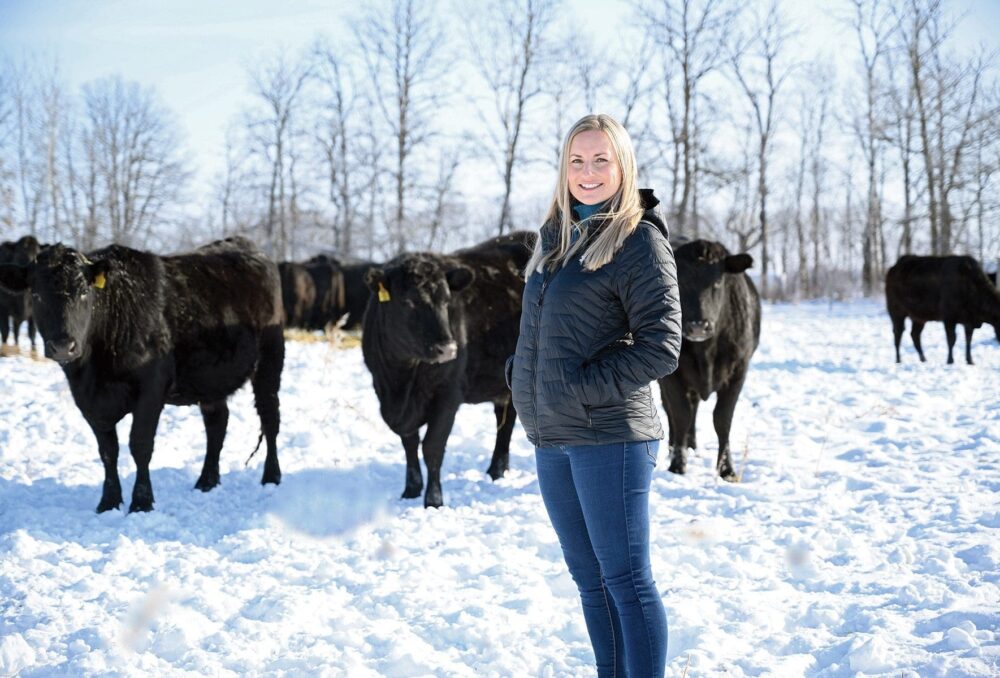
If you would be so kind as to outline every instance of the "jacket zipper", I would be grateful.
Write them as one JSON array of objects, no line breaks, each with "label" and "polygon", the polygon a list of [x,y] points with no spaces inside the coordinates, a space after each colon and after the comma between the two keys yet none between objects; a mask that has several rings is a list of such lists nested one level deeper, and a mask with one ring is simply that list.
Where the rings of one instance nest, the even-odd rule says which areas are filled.
[{"label": "jacket zipper", "polygon": [[550,272],[546,269],[543,273],[543,278],[536,307],[536,319],[535,323],[536,331],[536,343],[534,352],[532,372],[532,391],[533,407],[535,430],[538,434],[539,443],[541,447],[543,442],[538,425],[537,406],[537,365],[539,348],[537,340],[540,330],[540,320],[541,310],[545,292],[550,280]]}]

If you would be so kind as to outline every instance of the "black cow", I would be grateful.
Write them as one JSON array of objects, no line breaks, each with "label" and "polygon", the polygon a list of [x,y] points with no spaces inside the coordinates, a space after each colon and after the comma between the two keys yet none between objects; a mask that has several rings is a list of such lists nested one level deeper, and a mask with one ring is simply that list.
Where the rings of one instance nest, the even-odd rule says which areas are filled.
[{"label": "black cow", "polygon": [[315,286],[315,296],[309,325],[310,329],[324,329],[332,323],[336,323],[346,311],[343,274],[338,260],[326,255],[318,255],[303,263],[306,269],[312,278]]},{"label": "black cow", "polygon": [[292,327],[304,329],[312,329],[312,314],[316,299],[316,286],[312,276],[304,265],[296,262],[280,262],[278,266],[281,279],[285,327]]},{"label": "black cow", "polygon": [[149,472],[155,432],[164,404],[200,406],[207,434],[207,456],[195,487],[207,492],[219,483],[219,459],[228,421],[227,398],[250,378],[267,450],[262,483],[281,482],[276,446],[279,423],[278,393],[284,356],[281,291],[277,267],[245,239],[237,238],[213,243],[189,253],[166,257],[115,245],[87,254],[59,245],[43,247],[32,266],[0,266],[0,285],[12,290],[31,289],[38,326],[43,336],[46,356],[59,362],[68,380],[76,404],[94,432],[106,474],[98,513],[119,507],[123,501],[117,466],[119,448],[115,425],[129,412],[134,416],[128,445],[138,468],[129,511],[150,511],[154,502]]},{"label": "black cow", "polygon": [[920,339],[926,321],[942,321],[945,326],[948,348],[948,364],[953,364],[953,349],[956,339],[956,324],[962,324],[965,330],[966,346],[966,362],[972,365],[971,342],[973,331],[985,322],[992,323],[1000,340],[1000,292],[992,285],[976,260],[967,256],[924,256],[904,255],[887,272],[885,285],[887,310],[892,322],[897,363],[901,362],[899,349],[906,317],[911,318],[911,337],[921,361],[925,361]]},{"label": "black cow", "polygon": [[519,232],[496,238],[447,256],[428,253],[403,254],[380,267],[370,269],[366,279],[372,292],[363,321],[362,347],[365,363],[371,372],[383,420],[401,437],[407,460],[406,482],[402,498],[419,498],[424,485],[418,455],[420,426],[428,425],[423,441],[423,456],[428,476],[424,507],[440,507],[443,503],[440,475],[446,443],[461,403],[493,402],[498,430],[488,474],[494,480],[503,476],[509,466],[509,444],[516,415],[504,377],[504,361],[516,349],[523,288],[522,271],[530,255],[534,234]]},{"label": "black cow", "polygon": [[[14,348],[18,345],[21,322],[27,321],[27,330],[33,352],[36,347],[36,331],[30,294],[26,291],[14,293],[0,290],[0,347],[6,346],[8,337],[12,337]],[[40,246],[36,238],[27,234],[15,242],[5,242],[0,245],[0,264],[15,264],[25,266],[30,265],[37,257]]]},{"label": "black cow", "polygon": [[371,292],[365,280],[365,275],[369,269],[378,266],[375,262],[367,261],[362,261],[343,265],[343,279],[347,317],[343,327],[344,330],[352,330],[361,326],[364,314]]},{"label": "black cow", "polygon": [[696,448],[696,418],[699,401],[707,400],[712,392],[718,394],[712,419],[718,438],[717,472],[726,481],[737,480],[730,453],[729,436],[734,410],[745,380],[750,360],[759,342],[761,315],[761,306],[756,287],[744,272],[753,264],[752,256],[745,253],[732,255],[719,243],[696,239],[675,250],[680,291],[683,337],[678,370],[659,380],[663,404],[668,416],[671,458],[670,471],[682,475],[686,469],[685,449]]}]

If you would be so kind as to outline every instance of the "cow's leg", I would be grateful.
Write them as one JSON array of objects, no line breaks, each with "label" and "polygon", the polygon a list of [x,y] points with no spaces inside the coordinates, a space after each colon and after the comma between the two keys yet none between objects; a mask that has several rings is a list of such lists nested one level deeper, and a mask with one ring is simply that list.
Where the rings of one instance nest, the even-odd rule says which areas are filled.
[{"label": "cow's leg", "polygon": [[424,496],[424,506],[438,508],[443,505],[443,497],[440,476],[446,446],[460,402],[445,402],[432,403],[430,417],[422,445],[424,462],[427,469],[427,486]]},{"label": "cow's leg", "polygon": [[966,345],[966,361],[969,366],[973,364],[971,353],[971,344],[974,328],[973,324],[966,323],[964,325]]},{"label": "cow's leg", "polygon": [[100,503],[96,509],[98,513],[120,508],[123,502],[122,493],[117,467],[119,451],[119,445],[116,428],[112,425],[108,428],[99,428],[95,424],[91,424],[98,446],[99,454],[104,468],[105,476]]},{"label": "cow's leg", "polygon": [[713,422],[718,438],[718,447],[717,470],[721,478],[731,482],[737,480],[731,457],[729,437],[734,410],[744,383],[745,373],[734,377],[731,383],[717,392],[717,399],[713,414]]},{"label": "cow's leg", "polygon": [[895,352],[897,364],[901,362],[900,349],[901,338],[905,328],[905,316],[891,316],[891,320],[893,329]]},{"label": "cow's leg", "polygon": [[697,449],[696,426],[697,418],[697,414],[700,402],[700,398],[696,392],[692,391],[688,391],[687,396],[690,414],[689,421],[689,427],[685,439],[685,446],[690,449]]},{"label": "cow's leg", "polygon": [[195,485],[196,489],[206,492],[217,486],[220,480],[219,465],[220,454],[225,438],[229,415],[229,411],[226,401],[222,399],[217,401],[199,403],[205,427],[207,443],[206,454],[201,474]]},{"label": "cow's leg", "polygon": [[158,420],[163,408],[163,401],[141,396],[133,412],[133,419],[129,442],[131,454],[136,465],[136,477],[133,489],[132,500],[129,508],[129,512],[144,512],[153,510],[154,499],[149,470]]},{"label": "cow's leg", "polygon": [[504,476],[509,467],[509,447],[516,416],[516,412],[509,397],[500,404],[494,403],[494,407],[497,424],[497,431],[495,445],[490,465],[487,472],[494,481]]},{"label": "cow's leg", "polygon": [[405,486],[401,498],[410,499],[421,496],[423,489],[423,477],[419,457],[419,447],[420,443],[419,432],[400,436],[406,456],[406,469]]},{"label": "cow's leg", "polygon": [[668,422],[668,441],[669,449],[672,449],[680,437],[680,432],[671,409],[668,407],[667,402],[665,379],[658,380],[660,391],[662,404],[667,416]]},{"label": "cow's leg", "polygon": [[918,353],[921,362],[927,362],[921,345],[921,334],[925,324],[925,322],[921,320],[911,319],[911,339]]},{"label": "cow's leg", "polygon": [[956,339],[956,323],[949,321],[945,321],[944,323],[948,348],[948,353],[947,364],[954,364],[953,354],[953,350]]},{"label": "cow's leg", "polygon": [[19,341],[20,326],[24,319],[22,315],[18,312],[16,310],[12,317],[12,326],[11,328],[12,332],[13,346],[18,349]]},{"label": "cow's leg", "polygon": [[277,453],[276,440],[280,424],[279,396],[280,382],[284,359],[284,340],[281,326],[269,326],[262,331],[260,342],[260,355],[257,368],[252,380],[256,408],[260,418],[262,430],[267,446],[267,450],[261,484],[280,484],[281,474]]},{"label": "cow's leg", "polygon": [[682,382],[678,380],[674,380],[670,387],[660,388],[664,406],[668,413],[671,429],[670,464],[669,469],[671,473],[684,474],[686,470],[686,444],[692,421],[691,405]]},{"label": "cow's leg", "polygon": [[9,324],[10,319],[5,309],[0,308],[0,355],[7,355],[8,353],[7,343],[10,331]]},{"label": "cow's leg", "polygon": [[33,315],[28,317],[28,329],[27,329],[30,340],[31,350],[32,352],[36,352],[36,328],[34,320]]}]

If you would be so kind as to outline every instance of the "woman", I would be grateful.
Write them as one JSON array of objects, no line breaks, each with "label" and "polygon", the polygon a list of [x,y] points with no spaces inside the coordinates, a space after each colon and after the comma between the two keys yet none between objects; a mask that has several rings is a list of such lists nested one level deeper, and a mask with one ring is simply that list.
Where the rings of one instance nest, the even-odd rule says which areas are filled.
[{"label": "woman", "polygon": [[638,190],[635,155],[626,129],[607,115],[588,115],[574,125],[563,143],[558,184],[526,272],[519,341],[507,368],[515,406],[530,441],[536,446],[536,464],[541,495],[578,589],[600,676],[662,677],[666,667],[667,622],[649,562],[648,494],[659,441],[663,435],[649,383],[675,370],[681,343],[679,299],[675,265],[665,225],[653,208],[659,203],[649,190]]}]

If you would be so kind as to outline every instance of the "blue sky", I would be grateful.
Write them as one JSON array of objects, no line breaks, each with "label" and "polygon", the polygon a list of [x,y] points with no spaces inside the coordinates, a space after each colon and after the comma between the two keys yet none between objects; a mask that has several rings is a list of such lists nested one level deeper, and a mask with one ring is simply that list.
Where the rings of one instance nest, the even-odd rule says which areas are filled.
[{"label": "blue sky", "polygon": [[[360,4],[314,0],[281,2],[270,0],[87,0],[0,0],[0,55],[19,58],[34,54],[45,64],[57,59],[61,73],[72,88],[93,79],[114,74],[154,87],[164,103],[176,113],[186,141],[205,181],[221,166],[225,129],[247,100],[247,68],[282,47],[294,52],[308,44],[319,33],[344,36],[344,16]],[[847,10],[847,0],[811,0],[785,4],[791,19],[798,25],[802,43],[837,60],[854,55],[855,42],[832,17]],[[1000,0],[968,0],[955,6],[969,8],[969,15],[959,28],[960,43],[969,44],[985,41],[1000,48],[996,32],[1000,24]],[[567,3],[577,20],[601,40],[629,11],[625,0],[576,0]],[[455,7],[444,0],[442,7]]]}]

